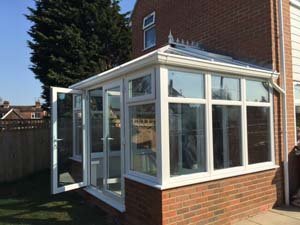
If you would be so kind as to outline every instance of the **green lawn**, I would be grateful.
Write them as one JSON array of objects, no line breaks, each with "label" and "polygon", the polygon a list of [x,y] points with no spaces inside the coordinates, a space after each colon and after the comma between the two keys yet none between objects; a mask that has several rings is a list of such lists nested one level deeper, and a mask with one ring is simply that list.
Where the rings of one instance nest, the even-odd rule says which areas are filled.
[{"label": "green lawn", "polygon": [[78,194],[73,192],[60,194],[55,196],[50,196],[50,174],[47,172],[43,172],[18,182],[9,184],[0,184],[0,225],[51,225],[49,224],[62,225],[112,225],[109,220],[106,214],[99,209],[86,204],[84,200]]}]

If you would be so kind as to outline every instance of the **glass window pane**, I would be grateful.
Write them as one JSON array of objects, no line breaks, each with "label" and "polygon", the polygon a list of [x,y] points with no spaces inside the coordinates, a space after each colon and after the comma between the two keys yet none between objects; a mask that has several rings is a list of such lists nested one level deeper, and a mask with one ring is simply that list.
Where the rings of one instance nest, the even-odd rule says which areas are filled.
[{"label": "glass window pane", "polygon": [[156,129],[155,108],[155,104],[149,104],[145,105],[138,105],[129,107],[130,142],[131,162],[131,170],[136,171],[150,175],[156,176],[157,172],[156,159]]},{"label": "glass window pane", "polygon": [[129,83],[129,96],[130,98],[142,96],[146,95],[150,95],[152,90],[151,75],[151,74],[145,76],[130,80]]},{"label": "glass window pane", "polygon": [[189,174],[198,172],[202,172],[206,171],[206,157],[205,124],[205,106],[200,104],[169,104],[169,120],[170,154],[170,170],[171,176],[176,176],[184,174]]},{"label": "glass window pane", "polygon": [[269,102],[269,86],[268,82],[264,82],[251,80],[247,80],[246,82],[247,94],[247,101],[258,102]]},{"label": "glass window pane", "polygon": [[103,134],[103,107],[102,88],[101,88],[94,90],[90,91],[89,101],[90,119],[90,135],[91,151],[92,153],[99,152],[103,152],[103,140],[102,142]]},{"label": "glass window pane", "polygon": [[75,101],[74,99],[75,104],[74,102],[74,108],[77,109],[81,109],[81,101],[82,103],[81,95],[75,95],[74,97]]},{"label": "glass window pane", "polygon": [[300,106],[296,106],[295,108],[296,118],[296,132],[297,140],[297,144],[300,148]]},{"label": "glass window pane", "polygon": [[257,107],[247,106],[247,118],[248,140],[248,158],[249,164],[253,164],[258,163],[271,161],[271,153],[270,146],[271,148],[270,131],[270,107]]},{"label": "glass window pane", "polygon": [[295,91],[294,89],[295,94],[294,92],[295,98],[296,100],[300,100],[300,84],[296,84],[295,87]]},{"label": "glass window pane", "polygon": [[153,24],[154,22],[154,15],[151,15],[147,17],[144,19],[144,27],[146,27]]},{"label": "glass window pane", "polygon": [[242,165],[242,149],[241,126],[241,106],[229,106],[213,105],[213,140],[214,162],[214,169],[220,169],[234,167]]},{"label": "glass window pane", "polygon": [[238,101],[241,99],[240,94],[240,80],[236,78],[225,77],[216,75],[212,76],[212,98],[218,100],[231,100]]},{"label": "glass window pane", "polygon": [[156,42],[156,29],[157,28],[153,27],[147,30],[145,30],[145,46],[143,47],[148,48],[155,46]]},{"label": "glass window pane", "polygon": [[90,154],[91,171],[90,175],[91,185],[101,190],[103,189],[104,179],[104,169],[103,146],[103,139],[102,141],[103,135],[103,93],[102,88],[98,88],[89,92],[89,96],[90,128],[90,140],[91,156]]},{"label": "glass window pane", "polygon": [[169,85],[168,83],[169,91],[169,97],[173,97],[194,98],[204,98],[205,94],[204,95],[205,90],[204,85],[204,77],[203,73],[195,74],[197,73],[192,73],[176,71],[169,71]]}]

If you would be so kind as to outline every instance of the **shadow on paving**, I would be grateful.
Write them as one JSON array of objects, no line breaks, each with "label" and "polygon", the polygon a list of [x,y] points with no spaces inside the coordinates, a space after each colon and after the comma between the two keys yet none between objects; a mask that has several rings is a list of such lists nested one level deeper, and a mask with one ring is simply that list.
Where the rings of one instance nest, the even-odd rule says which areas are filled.
[{"label": "shadow on paving", "polygon": [[18,224],[27,225],[77,225],[112,225],[111,219],[102,211],[85,203],[85,201],[75,192],[64,193],[59,195],[53,196],[50,193],[50,174],[47,170],[43,172],[32,176],[14,183],[6,184],[0,184],[0,225],[14,225]]}]

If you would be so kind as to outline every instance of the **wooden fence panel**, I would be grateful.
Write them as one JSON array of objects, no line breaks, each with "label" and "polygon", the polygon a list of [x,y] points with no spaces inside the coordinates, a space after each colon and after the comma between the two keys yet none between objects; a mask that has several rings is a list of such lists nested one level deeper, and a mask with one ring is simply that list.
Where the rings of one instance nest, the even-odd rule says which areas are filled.
[{"label": "wooden fence panel", "polygon": [[[23,123],[13,122],[4,127],[2,121],[2,130],[0,130],[0,183],[5,182],[9,182],[14,181],[30,174],[40,171],[44,169],[49,168],[50,164],[50,132],[50,128],[49,121],[47,120],[43,122],[39,122],[41,126],[35,126],[36,121]],[[21,124],[23,127],[18,128]]]}]

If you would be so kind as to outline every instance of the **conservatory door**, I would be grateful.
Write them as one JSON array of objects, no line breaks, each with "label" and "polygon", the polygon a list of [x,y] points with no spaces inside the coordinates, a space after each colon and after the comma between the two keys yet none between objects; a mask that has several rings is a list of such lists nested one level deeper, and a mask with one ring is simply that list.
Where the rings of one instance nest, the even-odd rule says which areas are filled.
[{"label": "conservatory door", "polygon": [[81,91],[63,88],[51,87],[52,103],[52,115],[51,113],[52,121],[52,193],[55,194],[75,189],[86,186],[87,182],[86,165],[85,136],[84,138],[85,130],[84,125],[85,117],[83,112],[85,101]]},{"label": "conservatory door", "polygon": [[122,160],[122,146],[122,126],[123,122],[122,121],[123,117],[122,114],[123,113],[122,106],[122,87],[121,82],[114,82],[104,87],[104,140],[105,164],[104,191],[109,193],[117,197],[121,197],[122,195],[123,184],[122,179]]}]

